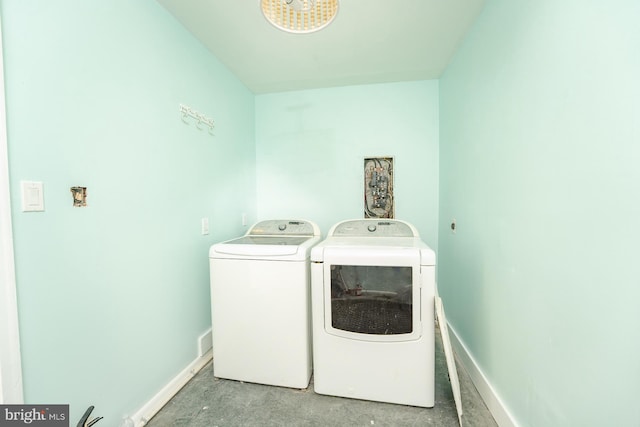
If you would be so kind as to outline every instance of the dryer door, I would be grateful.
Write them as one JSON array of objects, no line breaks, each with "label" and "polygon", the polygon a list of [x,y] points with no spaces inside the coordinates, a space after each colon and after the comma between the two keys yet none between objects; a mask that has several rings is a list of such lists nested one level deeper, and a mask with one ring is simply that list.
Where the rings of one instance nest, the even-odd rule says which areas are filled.
[{"label": "dryer door", "polygon": [[406,248],[391,248],[351,247],[349,248],[327,248],[324,253],[324,294],[325,330],[330,334],[347,338],[370,341],[407,341],[419,339],[422,333],[421,316],[421,291],[420,254],[418,250]]}]

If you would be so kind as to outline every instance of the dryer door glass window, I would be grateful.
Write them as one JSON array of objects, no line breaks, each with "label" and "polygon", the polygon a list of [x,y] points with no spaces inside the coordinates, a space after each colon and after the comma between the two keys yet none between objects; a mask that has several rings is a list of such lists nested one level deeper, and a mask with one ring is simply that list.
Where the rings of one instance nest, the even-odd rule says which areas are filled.
[{"label": "dryer door glass window", "polygon": [[377,335],[409,334],[413,332],[413,271],[412,267],[347,265],[331,265],[331,323],[333,328],[354,333]]}]

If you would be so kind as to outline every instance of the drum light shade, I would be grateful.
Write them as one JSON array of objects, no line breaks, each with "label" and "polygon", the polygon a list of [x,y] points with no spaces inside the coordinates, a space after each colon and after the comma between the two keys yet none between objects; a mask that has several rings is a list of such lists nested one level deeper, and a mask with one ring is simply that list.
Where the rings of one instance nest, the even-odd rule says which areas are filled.
[{"label": "drum light shade", "polygon": [[317,31],[325,27],[331,23],[337,14],[338,8],[338,0],[261,0],[261,9],[266,19],[277,28],[292,33],[309,33]]}]

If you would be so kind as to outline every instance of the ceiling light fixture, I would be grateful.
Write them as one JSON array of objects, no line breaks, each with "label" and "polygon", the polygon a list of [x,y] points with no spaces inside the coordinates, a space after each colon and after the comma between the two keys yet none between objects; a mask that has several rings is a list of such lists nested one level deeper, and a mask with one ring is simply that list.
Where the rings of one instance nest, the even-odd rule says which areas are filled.
[{"label": "ceiling light fixture", "polygon": [[293,33],[309,33],[317,31],[325,27],[331,23],[337,14],[338,8],[338,0],[261,0],[261,8],[264,15],[269,22],[279,29]]}]

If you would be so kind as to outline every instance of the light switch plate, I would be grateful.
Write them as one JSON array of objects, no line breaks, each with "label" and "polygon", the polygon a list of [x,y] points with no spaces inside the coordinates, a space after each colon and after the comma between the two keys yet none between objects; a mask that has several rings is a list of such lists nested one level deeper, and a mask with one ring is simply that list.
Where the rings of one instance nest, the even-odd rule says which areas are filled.
[{"label": "light switch plate", "polygon": [[22,212],[31,212],[44,211],[44,205],[43,182],[21,181],[22,193]]}]

